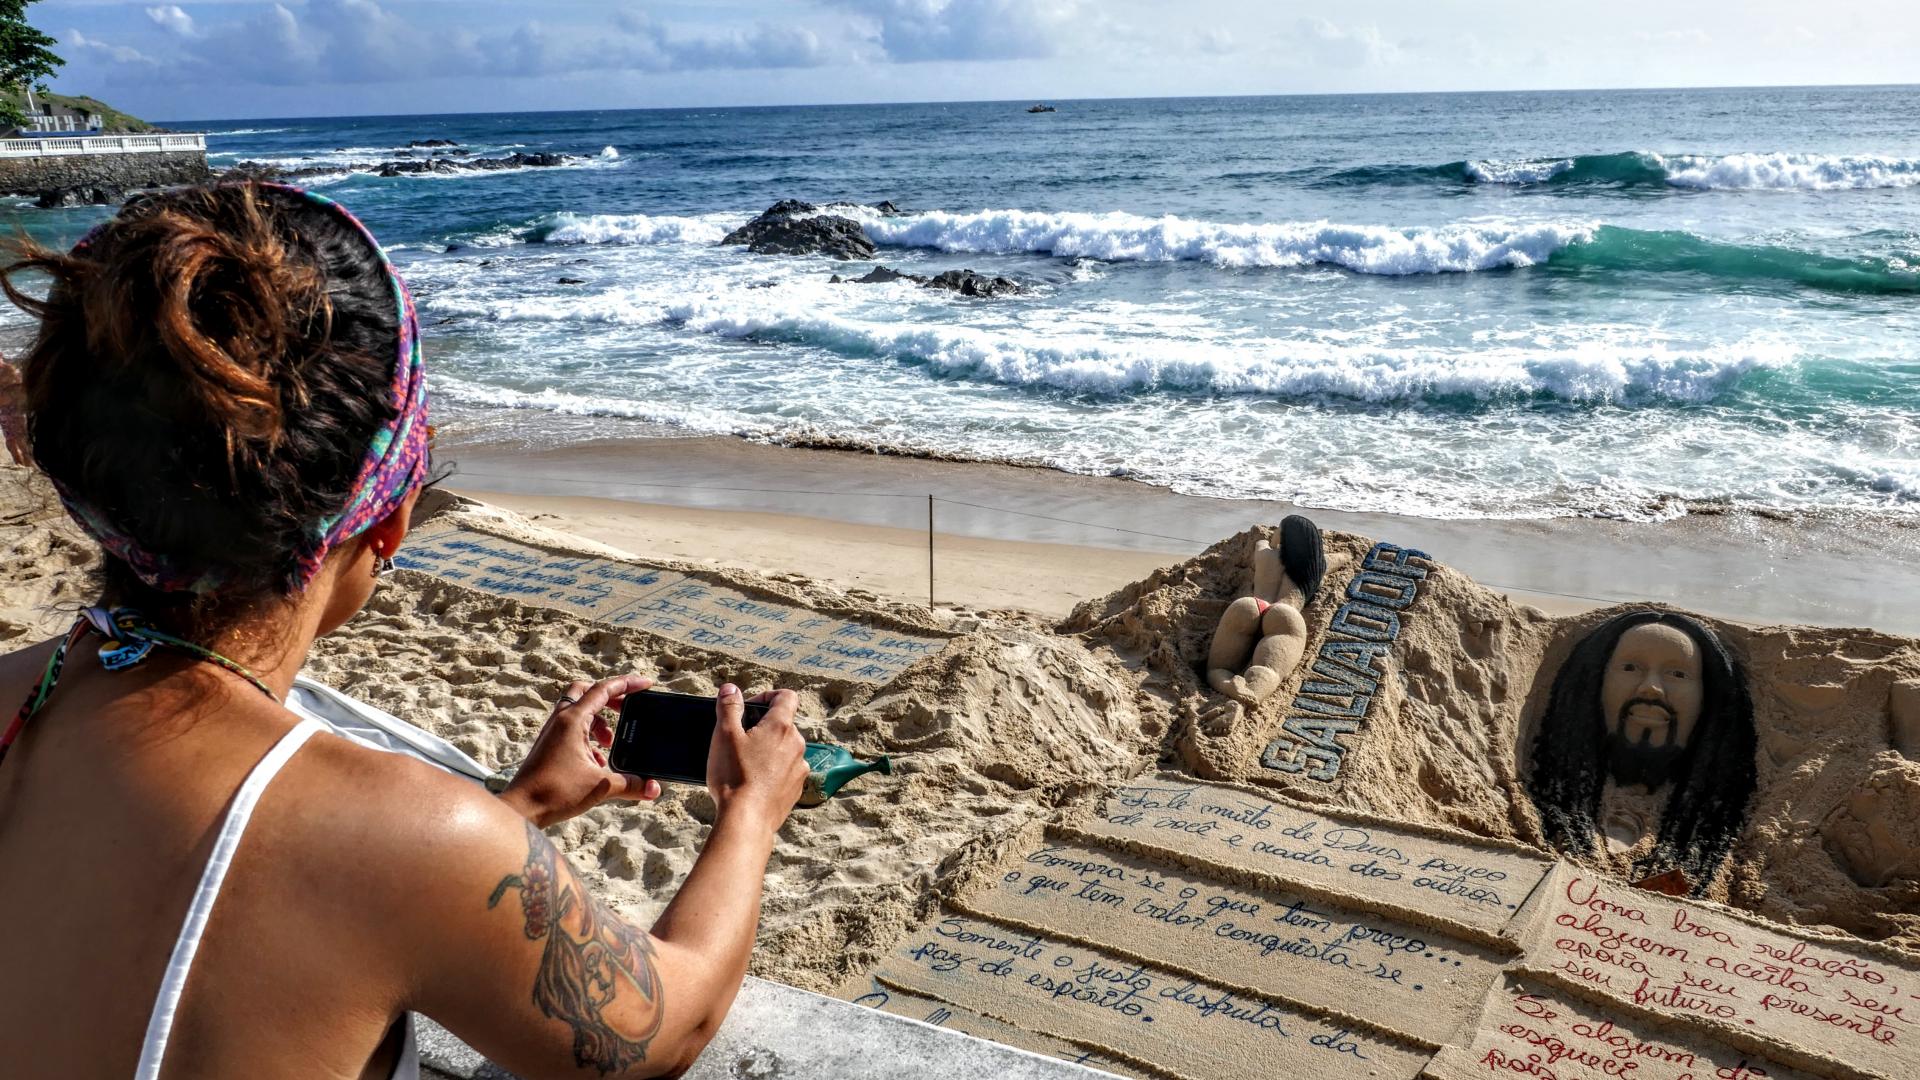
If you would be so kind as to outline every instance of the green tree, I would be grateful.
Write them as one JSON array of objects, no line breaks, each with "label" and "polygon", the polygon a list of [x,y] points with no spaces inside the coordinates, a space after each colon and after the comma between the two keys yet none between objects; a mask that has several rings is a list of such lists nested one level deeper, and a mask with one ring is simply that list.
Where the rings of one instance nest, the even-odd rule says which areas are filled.
[{"label": "green tree", "polygon": [[21,127],[26,121],[23,105],[24,89],[30,86],[40,92],[46,92],[45,80],[64,64],[64,60],[50,50],[56,41],[33,27],[26,18],[26,8],[36,0],[0,0],[0,87],[6,88],[6,93],[0,93],[0,128]]}]

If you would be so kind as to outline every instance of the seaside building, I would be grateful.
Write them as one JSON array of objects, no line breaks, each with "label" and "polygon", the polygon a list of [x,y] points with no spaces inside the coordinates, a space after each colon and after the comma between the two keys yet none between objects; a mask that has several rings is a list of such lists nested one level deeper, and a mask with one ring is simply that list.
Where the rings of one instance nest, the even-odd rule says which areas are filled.
[{"label": "seaside building", "polygon": [[37,94],[30,85],[25,91],[24,111],[27,116],[27,123],[8,132],[8,137],[29,136],[59,133],[85,133],[102,131],[105,127],[104,115],[100,112],[78,108],[63,101]]},{"label": "seaside building", "polygon": [[159,131],[92,98],[40,93],[27,86],[16,99],[28,121],[0,135],[0,194],[34,195],[43,207],[115,203],[132,189],[198,182],[209,178],[204,134]]}]

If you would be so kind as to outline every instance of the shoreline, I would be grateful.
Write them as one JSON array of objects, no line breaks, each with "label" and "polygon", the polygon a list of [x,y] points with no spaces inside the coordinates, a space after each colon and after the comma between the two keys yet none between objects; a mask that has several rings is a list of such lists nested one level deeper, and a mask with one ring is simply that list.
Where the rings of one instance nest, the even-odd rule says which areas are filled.
[{"label": "shoreline", "polygon": [[[448,441],[443,454],[459,466],[447,486],[520,512],[553,515],[552,524],[634,552],[739,563],[766,571],[818,577],[924,604],[929,493],[934,495],[935,600],[977,607],[1016,607],[1056,616],[1249,527],[1302,511],[1324,527],[1416,547],[1525,603],[1559,615],[1616,603],[1651,600],[1742,623],[1800,623],[1920,635],[1920,611],[1900,598],[1920,595],[1920,530],[1864,531],[1846,522],[1740,513],[1696,514],[1660,524],[1599,519],[1449,520],[1305,509],[1279,502],[1186,496],[1126,479],[1088,477],[1030,467],[776,446],[723,437],[601,437],[556,447],[487,434]],[[702,541],[713,545],[711,557],[693,550]]]}]

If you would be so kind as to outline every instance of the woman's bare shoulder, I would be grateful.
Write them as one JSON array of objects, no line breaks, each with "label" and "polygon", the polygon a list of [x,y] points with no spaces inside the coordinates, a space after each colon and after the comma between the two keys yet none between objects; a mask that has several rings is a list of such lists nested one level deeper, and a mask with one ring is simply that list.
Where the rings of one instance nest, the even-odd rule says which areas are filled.
[{"label": "woman's bare shoulder", "polygon": [[287,774],[281,826],[289,853],[347,895],[356,896],[371,915],[405,926],[417,926],[417,920],[437,921],[448,906],[484,908],[486,890],[525,859],[526,823],[480,784],[404,755],[368,748],[336,736],[314,736]]},{"label": "woman's bare shoulder", "polygon": [[[0,693],[25,695],[34,687],[44,672],[48,661],[61,638],[54,637],[15,647],[0,655]],[[0,700],[9,718],[17,703]]]}]

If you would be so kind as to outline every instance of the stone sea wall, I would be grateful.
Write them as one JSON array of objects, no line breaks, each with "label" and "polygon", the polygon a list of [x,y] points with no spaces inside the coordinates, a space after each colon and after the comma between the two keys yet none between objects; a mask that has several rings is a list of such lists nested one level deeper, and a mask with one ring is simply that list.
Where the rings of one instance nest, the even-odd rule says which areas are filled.
[{"label": "stone sea wall", "polygon": [[193,183],[208,179],[211,173],[203,150],[108,154],[84,154],[23,158],[0,158],[0,194],[31,195],[46,191],[85,188],[125,189]]}]

